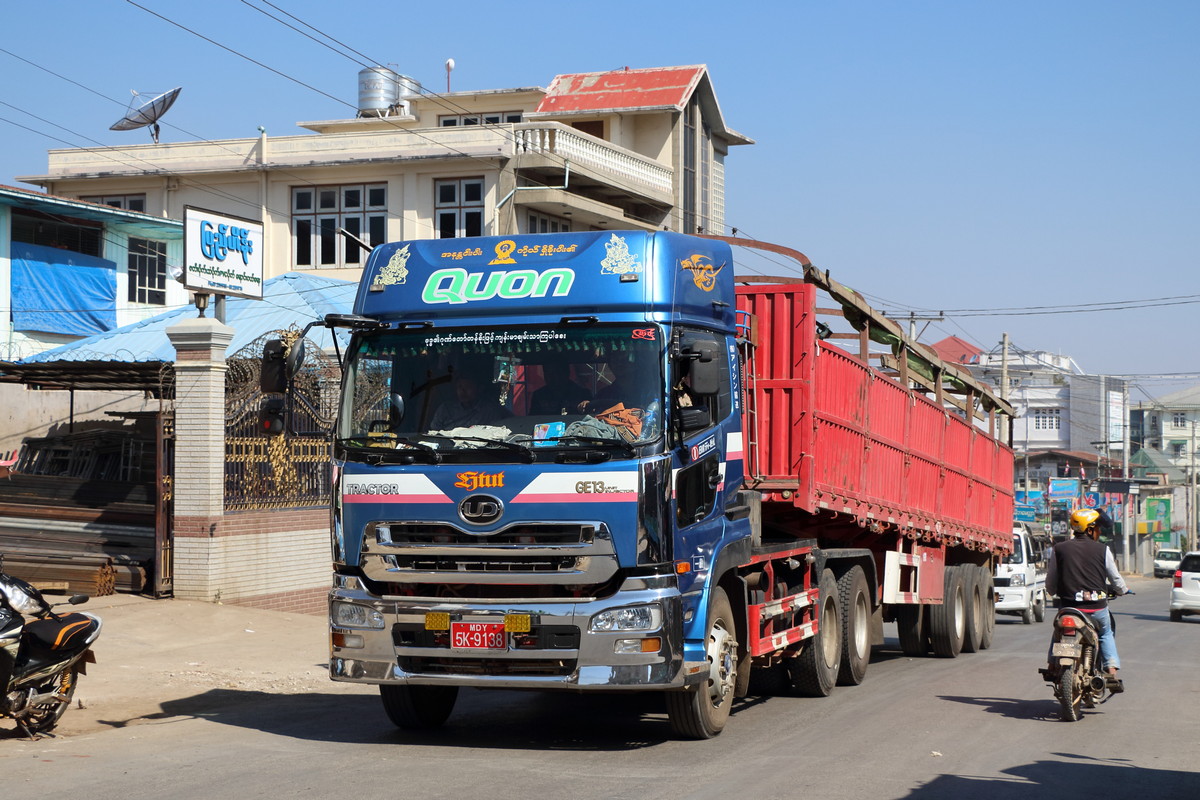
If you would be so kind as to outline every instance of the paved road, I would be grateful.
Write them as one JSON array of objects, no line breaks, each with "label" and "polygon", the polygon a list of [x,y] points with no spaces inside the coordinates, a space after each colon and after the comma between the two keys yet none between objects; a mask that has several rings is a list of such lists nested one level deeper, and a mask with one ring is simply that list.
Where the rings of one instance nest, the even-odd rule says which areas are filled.
[{"label": "paved road", "polygon": [[[11,795],[189,799],[214,797],[495,798],[865,798],[1182,798],[1193,800],[1200,792],[1196,668],[1200,661],[1200,616],[1170,624],[1166,614],[1167,581],[1136,578],[1137,596],[1114,602],[1128,690],[1075,723],[1060,723],[1050,691],[1037,674],[1049,636],[1049,623],[1024,626],[1015,618],[999,617],[993,649],[952,659],[904,657],[892,637],[876,651],[865,684],[839,688],[827,699],[771,698],[740,702],[724,734],[708,742],[673,741],[661,705],[652,699],[466,691],[446,728],[420,737],[395,732],[370,688],[320,682],[309,653],[321,653],[324,639],[304,643],[297,659],[313,670],[318,682],[290,684],[287,675],[263,685],[263,675],[230,663],[217,685],[181,693],[141,714],[113,719],[72,708],[59,738],[34,742],[0,738],[0,769]],[[271,625],[270,612],[259,612],[257,626]],[[319,620],[299,625],[320,635]]]}]

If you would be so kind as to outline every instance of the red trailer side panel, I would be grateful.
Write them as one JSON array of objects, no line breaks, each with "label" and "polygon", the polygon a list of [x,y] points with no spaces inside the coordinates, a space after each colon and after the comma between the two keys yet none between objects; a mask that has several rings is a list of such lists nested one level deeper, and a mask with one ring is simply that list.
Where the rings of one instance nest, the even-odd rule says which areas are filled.
[{"label": "red trailer side panel", "polygon": [[1006,550],[1010,546],[1012,503],[1012,451],[966,420],[956,409],[948,410],[834,344],[816,338],[816,288],[807,284],[757,284],[738,288],[738,310],[754,316],[755,343],[747,347],[746,404],[747,484],[762,491],[765,502],[781,502],[808,512],[831,511],[864,523],[874,521],[931,534],[947,543]]}]

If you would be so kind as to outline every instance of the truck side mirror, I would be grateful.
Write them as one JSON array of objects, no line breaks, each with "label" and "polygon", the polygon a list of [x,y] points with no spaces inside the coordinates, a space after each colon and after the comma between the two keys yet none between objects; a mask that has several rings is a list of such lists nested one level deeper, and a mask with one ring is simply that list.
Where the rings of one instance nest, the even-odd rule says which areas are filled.
[{"label": "truck side mirror", "polygon": [[260,376],[260,388],[263,393],[270,394],[282,394],[287,391],[290,375],[286,347],[281,339],[271,339],[265,343],[262,358]]},{"label": "truck side mirror", "polygon": [[706,408],[698,407],[685,407],[678,410],[680,425],[684,433],[703,429],[708,427],[712,424],[710,416]]},{"label": "truck side mirror", "polygon": [[692,391],[700,395],[715,395],[720,391],[721,371],[717,356],[720,351],[716,341],[704,339],[689,343],[681,353],[683,358],[691,361],[689,369],[689,384]]}]

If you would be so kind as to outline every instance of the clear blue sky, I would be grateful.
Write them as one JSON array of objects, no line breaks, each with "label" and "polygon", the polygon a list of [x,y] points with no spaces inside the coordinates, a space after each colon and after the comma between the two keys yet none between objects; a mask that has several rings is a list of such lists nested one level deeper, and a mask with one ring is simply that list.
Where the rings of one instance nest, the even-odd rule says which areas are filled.
[{"label": "clear blue sky", "polygon": [[[750,236],[795,247],[881,308],[897,311],[1044,307],[1048,310],[1153,298],[1177,298],[1174,305],[1093,313],[951,316],[922,333],[923,342],[954,334],[989,349],[1008,331],[1015,345],[1070,354],[1090,373],[1200,373],[1200,228],[1200,1],[1164,0],[1137,3],[1102,0],[904,0],[563,4],[272,1],[275,5],[369,57],[412,76],[434,91],[445,90],[444,61],[454,57],[453,90],[547,86],[557,73],[707,63],[727,124],[758,143],[734,149],[728,160],[727,224]],[[340,103],[248,62],[123,0],[59,0],[2,5],[0,68],[0,183],[45,171],[47,148],[146,143],[147,131],[110,132],[134,89],[156,92],[183,85],[181,97],[164,122],[163,141],[254,136],[262,124],[272,136],[302,133],[295,121],[348,117],[356,100],[358,64],[254,10],[285,16],[262,0],[137,0],[151,10],[345,102]],[[1147,379],[1139,383],[1155,395],[1165,384]]]}]

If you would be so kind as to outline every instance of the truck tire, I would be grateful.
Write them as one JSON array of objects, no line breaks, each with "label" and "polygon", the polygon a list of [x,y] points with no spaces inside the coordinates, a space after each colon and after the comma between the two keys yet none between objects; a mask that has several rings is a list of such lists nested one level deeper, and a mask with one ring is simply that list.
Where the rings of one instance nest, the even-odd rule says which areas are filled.
[{"label": "truck tire", "polygon": [[991,648],[994,637],[996,616],[995,603],[995,595],[992,570],[986,566],[980,566],[978,570],[978,577],[982,588],[984,605],[983,614],[984,625],[981,636],[980,648],[984,650]]},{"label": "truck tire", "polygon": [[871,654],[871,602],[866,578],[861,566],[855,565],[837,580],[838,596],[841,618],[841,658],[837,681],[838,685],[859,685],[864,680]]},{"label": "truck tire", "polygon": [[1034,621],[1038,623],[1043,622],[1045,618],[1046,600],[1045,595],[1039,591],[1034,604],[1033,613]]},{"label": "truck tire", "polygon": [[1021,611],[1021,619],[1022,623],[1028,625],[1033,623],[1034,619],[1034,601],[1031,600],[1030,606],[1027,607]]},{"label": "truck tire", "polygon": [[963,584],[965,605],[964,614],[965,624],[962,651],[972,653],[981,650],[982,637],[985,624],[983,589],[976,565],[964,564],[952,567],[960,572]]},{"label": "truck tire", "polygon": [[831,570],[826,569],[821,574],[818,599],[815,611],[818,623],[816,635],[808,639],[800,653],[786,661],[793,688],[800,695],[814,697],[828,696],[836,684],[841,657],[842,628],[839,609],[837,581]]},{"label": "truck tire", "polygon": [[447,720],[455,705],[458,693],[458,686],[428,686],[403,684],[405,685],[379,685],[383,707],[392,723],[399,728],[407,730],[425,730],[439,727]]},{"label": "truck tire", "polygon": [[943,604],[930,606],[930,637],[933,651],[937,656],[952,658],[956,657],[961,653],[966,630],[966,610],[967,602],[962,573],[957,567],[949,567],[945,569]]},{"label": "truck tire", "polygon": [[924,629],[924,605],[900,605],[895,608],[895,613],[899,643],[904,655],[912,657],[923,656],[928,653],[928,641]]},{"label": "truck tire", "polygon": [[706,650],[709,672],[707,679],[697,686],[678,692],[666,692],[665,698],[668,715],[672,729],[677,735],[693,739],[708,739],[719,734],[727,722],[734,699],[737,682],[738,656],[733,613],[726,592],[719,587],[714,589],[709,616]]}]

